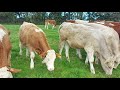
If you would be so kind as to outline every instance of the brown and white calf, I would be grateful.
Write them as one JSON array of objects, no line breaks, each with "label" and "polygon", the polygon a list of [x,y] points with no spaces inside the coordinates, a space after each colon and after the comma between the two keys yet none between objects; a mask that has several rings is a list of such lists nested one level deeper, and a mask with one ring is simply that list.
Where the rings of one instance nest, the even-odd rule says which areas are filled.
[{"label": "brown and white calf", "polygon": [[54,20],[45,20],[45,28],[48,29],[48,26],[51,25],[52,25],[52,28],[53,30],[56,25],[56,21]]},{"label": "brown and white calf", "polygon": [[13,68],[11,68],[11,60],[10,62],[11,56],[11,49],[12,47],[9,36],[10,34],[10,32],[2,25],[0,25],[0,78],[13,78],[12,73],[16,72],[16,74],[18,70]]},{"label": "brown and white calf", "polygon": [[30,64],[30,68],[33,69],[34,67],[34,61],[35,53],[36,53],[43,59],[45,59],[41,62],[44,63],[45,63],[47,67],[48,70],[50,71],[54,70],[54,62],[56,58],[56,54],[54,50],[50,48],[50,46],[49,45],[46,37],[45,34],[42,29],[41,29],[34,24],[33,23],[23,22],[23,23],[20,28],[19,33],[19,37],[20,43],[19,41],[20,52],[19,52],[21,56],[22,54],[22,47],[25,46],[26,48],[26,56],[28,56],[28,50],[30,53],[30,57],[31,61]]}]

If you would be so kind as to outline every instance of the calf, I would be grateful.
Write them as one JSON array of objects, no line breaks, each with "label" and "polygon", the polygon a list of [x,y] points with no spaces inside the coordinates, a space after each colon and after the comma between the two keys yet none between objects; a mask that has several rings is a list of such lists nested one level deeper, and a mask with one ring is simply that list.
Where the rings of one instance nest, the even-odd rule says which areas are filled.
[{"label": "calf", "polygon": [[84,48],[87,53],[88,58],[90,65],[90,69],[91,73],[95,74],[95,72],[93,64],[94,59],[93,55],[96,54],[99,58],[103,69],[106,73],[107,74],[111,75],[112,73],[113,68],[114,64],[114,60],[115,60],[114,56],[110,51],[108,48],[108,46],[102,33],[101,32],[89,27],[90,26],[87,26],[83,24],[79,24],[65,23],[66,24],[62,24],[59,31],[60,39],[59,49],[60,49],[59,53],[60,55],[65,44],[66,53],[66,57],[69,57],[69,46],[73,48],[80,49],[80,48]]},{"label": "calf", "polygon": [[45,20],[45,28],[48,29],[48,26],[51,25],[52,25],[52,28],[53,30],[56,25],[56,21],[54,20]]},{"label": "calf", "polygon": [[[106,30],[104,31],[104,34],[106,34],[107,36],[109,36],[111,35],[114,34],[113,38],[110,39],[113,39],[113,43],[114,43],[112,50],[113,50],[113,52],[117,55],[114,68],[117,68],[118,65],[119,65],[120,62],[120,55],[119,54],[120,54],[120,41],[119,41],[119,38],[120,38],[120,22],[106,21],[105,20],[104,21],[94,21],[94,22],[92,22],[92,23],[98,23],[98,24],[101,24],[105,26],[107,26],[113,28],[113,32],[111,32],[111,34],[110,34],[110,31],[108,31]],[[118,33],[116,34],[116,32]],[[119,37],[118,37],[119,34]],[[98,28],[96,27],[96,28]],[[91,22],[90,22],[91,23]],[[109,33],[109,34],[108,33]],[[116,38],[116,39],[115,39]]]},{"label": "calf", "polygon": [[16,72],[16,73],[20,71],[21,70],[19,70],[12,68],[11,67],[11,61],[10,63],[11,55],[11,49],[12,47],[9,36],[10,34],[10,32],[2,25],[0,25],[0,78],[13,78],[12,73]]},{"label": "calf", "polygon": [[22,48],[23,46],[26,47],[26,56],[28,56],[28,50],[30,53],[30,57],[31,61],[30,64],[30,68],[33,69],[34,67],[34,61],[35,53],[37,53],[40,57],[44,59],[42,62],[43,63],[45,63],[47,67],[48,70],[50,71],[54,70],[54,62],[56,58],[56,54],[54,50],[50,48],[50,47],[47,41],[45,34],[42,29],[38,28],[35,24],[26,22],[23,22],[23,23],[20,28],[19,33],[19,37],[20,43],[19,41],[20,52],[19,52],[21,56],[22,54]]},{"label": "calf", "polygon": [[120,60],[120,55],[119,51],[120,53],[119,48],[119,36],[117,32],[112,28],[102,25],[99,25],[104,23],[104,21],[101,21],[98,25],[97,21],[96,23],[91,22],[89,23],[85,21],[81,20],[79,20],[75,23],[82,24],[83,24],[90,27],[91,28],[96,29],[96,30],[101,32],[105,38],[107,43],[109,46],[108,46],[110,51],[115,55],[116,61],[115,59],[115,64],[114,68],[117,68],[118,64]]}]

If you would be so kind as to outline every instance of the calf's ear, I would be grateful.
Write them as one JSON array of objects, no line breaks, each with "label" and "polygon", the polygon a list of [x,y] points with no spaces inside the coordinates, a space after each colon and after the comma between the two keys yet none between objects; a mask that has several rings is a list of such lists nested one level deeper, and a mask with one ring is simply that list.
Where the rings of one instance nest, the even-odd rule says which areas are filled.
[{"label": "calf's ear", "polygon": [[58,53],[56,53],[56,57],[59,58],[61,58],[61,55]]},{"label": "calf's ear", "polygon": [[10,71],[12,73],[16,73],[21,72],[21,69],[10,68],[8,71]]}]

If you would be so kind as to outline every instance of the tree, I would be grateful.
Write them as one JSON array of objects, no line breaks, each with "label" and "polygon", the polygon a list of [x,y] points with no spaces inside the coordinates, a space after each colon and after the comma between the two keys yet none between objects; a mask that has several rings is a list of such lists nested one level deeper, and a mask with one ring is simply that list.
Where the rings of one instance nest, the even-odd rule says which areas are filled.
[{"label": "tree", "polygon": [[0,19],[1,23],[13,23],[15,21],[15,17],[14,12],[0,12]]},{"label": "tree", "polygon": [[[95,14],[91,15],[92,17],[94,15],[95,16],[94,19],[95,17],[97,18],[92,20],[97,20],[95,19],[99,20],[103,20],[116,21],[120,21],[120,12],[95,12],[93,13]],[[90,20],[91,20],[91,19],[90,18]]]}]

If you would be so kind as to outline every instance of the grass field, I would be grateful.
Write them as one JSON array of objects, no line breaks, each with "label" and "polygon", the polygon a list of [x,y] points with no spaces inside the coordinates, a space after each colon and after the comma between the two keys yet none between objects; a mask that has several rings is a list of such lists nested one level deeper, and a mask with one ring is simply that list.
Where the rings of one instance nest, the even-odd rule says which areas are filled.
[{"label": "grass field", "polygon": [[[71,62],[66,61],[64,50],[63,48],[62,59],[63,60],[61,60],[57,58],[55,62],[55,70],[51,72],[48,71],[45,64],[42,64],[42,60],[37,54],[36,56],[34,62],[35,60],[35,67],[32,71],[29,66],[30,66],[30,58],[26,58],[26,54],[25,49],[23,49],[23,53],[22,57],[20,57],[19,52],[19,45],[18,32],[20,25],[7,25],[5,24],[4,26],[11,31],[10,39],[12,44],[12,48],[11,59],[12,66],[13,68],[17,68],[23,70],[19,73],[15,74],[13,74],[14,78],[120,78],[120,66],[118,66],[118,68],[113,70],[113,74],[109,76],[110,75],[106,75],[102,68],[100,64],[94,64],[95,69],[96,73],[95,75],[94,75],[90,73],[89,64],[87,65],[84,63],[85,61],[86,54],[83,49],[82,52],[83,59],[80,60],[76,55],[76,50],[71,48],[70,49],[70,58]],[[57,53],[58,51],[58,45],[59,41],[58,28],[53,29],[47,29],[49,30],[44,29],[44,25],[38,25],[38,27],[42,28],[45,33],[48,40],[49,44],[53,50],[54,49]]]}]

